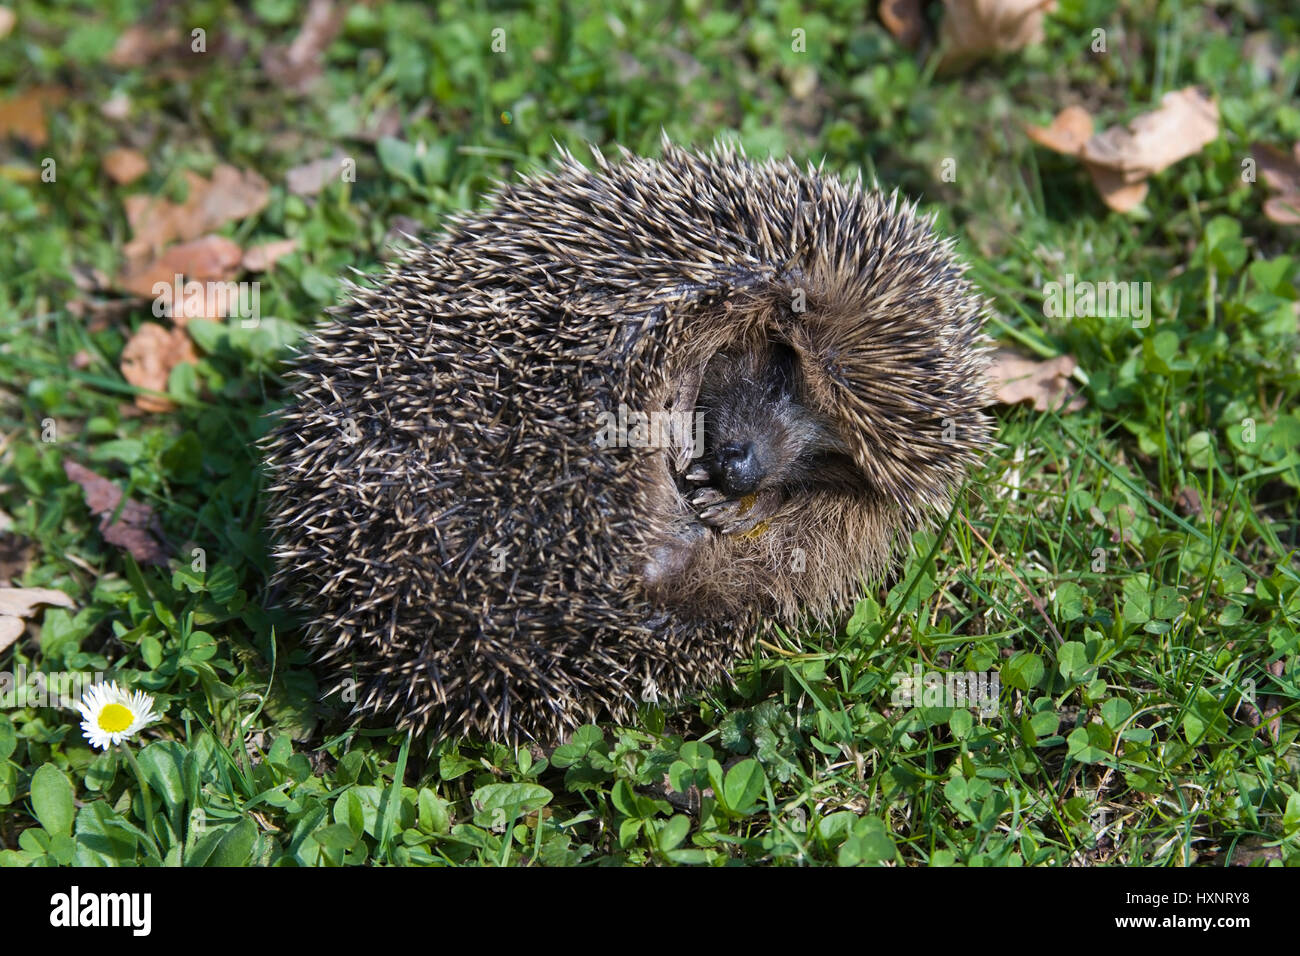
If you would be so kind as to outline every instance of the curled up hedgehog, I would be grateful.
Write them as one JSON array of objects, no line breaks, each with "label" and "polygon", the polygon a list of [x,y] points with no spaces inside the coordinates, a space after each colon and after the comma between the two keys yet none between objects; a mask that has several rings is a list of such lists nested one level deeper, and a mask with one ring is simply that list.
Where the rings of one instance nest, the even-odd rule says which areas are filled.
[{"label": "curled up hedgehog", "polygon": [[440,237],[406,252],[371,288],[351,287],[349,302],[309,338],[292,374],[292,399],[268,440],[269,512],[281,580],[307,615],[309,642],[356,710],[410,729],[509,741],[557,742],[568,729],[605,715],[624,720],[641,700],[674,699],[721,682],[767,624],[830,619],[885,570],[910,533],[942,514],[989,436],[981,303],[946,241],[907,203],[785,162],[752,162],[730,147],[695,154],[665,142],[662,160],[596,157],[592,170],[565,154],[556,170],[501,188],[481,211],[452,218]]}]

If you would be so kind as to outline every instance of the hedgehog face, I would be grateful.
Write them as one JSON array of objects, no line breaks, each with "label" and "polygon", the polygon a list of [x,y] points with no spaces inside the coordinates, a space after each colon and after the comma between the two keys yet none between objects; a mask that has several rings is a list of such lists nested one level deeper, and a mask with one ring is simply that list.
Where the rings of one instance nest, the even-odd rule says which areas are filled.
[{"label": "hedgehog face", "polygon": [[685,478],[706,484],[692,495],[691,503],[704,509],[699,518],[730,533],[748,530],[778,509],[784,502],[826,479],[842,483],[847,462],[844,444],[833,423],[800,400],[800,366],[794,350],[784,344],[770,343],[761,348],[719,353],[710,360],[702,377],[696,411],[704,417],[705,455]]}]

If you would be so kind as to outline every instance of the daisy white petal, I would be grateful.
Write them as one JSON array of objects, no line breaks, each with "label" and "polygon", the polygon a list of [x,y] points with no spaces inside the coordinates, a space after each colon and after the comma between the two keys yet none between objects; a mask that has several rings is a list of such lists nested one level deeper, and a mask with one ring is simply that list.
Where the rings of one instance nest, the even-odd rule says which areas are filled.
[{"label": "daisy white petal", "polygon": [[91,686],[84,694],[78,708],[82,716],[81,729],[92,746],[103,749],[129,739],[145,727],[159,719],[159,715],[153,710],[154,702],[151,696],[139,691],[131,693],[114,682],[101,682]]}]

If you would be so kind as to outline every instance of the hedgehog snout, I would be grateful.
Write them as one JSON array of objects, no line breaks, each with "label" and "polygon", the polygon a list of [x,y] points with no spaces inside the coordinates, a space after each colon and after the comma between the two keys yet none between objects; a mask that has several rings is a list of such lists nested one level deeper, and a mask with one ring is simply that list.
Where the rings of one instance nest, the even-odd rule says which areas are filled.
[{"label": "hedgehog snout", "polygon": [[756,491],[763,476],[763,468],[753,442],[729,442],[720,448],[717,453],[716,479],[724,492],[730,497],[735,498],[750,494]]}]

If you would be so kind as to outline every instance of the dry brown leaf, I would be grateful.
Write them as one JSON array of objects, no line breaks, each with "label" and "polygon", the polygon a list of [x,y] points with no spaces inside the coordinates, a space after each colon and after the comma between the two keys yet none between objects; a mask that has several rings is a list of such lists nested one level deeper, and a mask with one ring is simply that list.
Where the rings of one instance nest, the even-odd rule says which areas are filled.
[{"label": "dry brown leaf", "polygon": [[1080,155],[1087,163],[1117,171],[1128,185],[1140,182],[1180,160],[1197,153],[1218,136],[1219,118],[1217,105],[1192,86],[1163,95],[1159,109],[1136,116],[1125,126],[1114,126],[1092,137],[1083,145]]},{"label": "dry brown leaf", "polygon": [[132,101],[128,95],[119,91],[113,95],[100,106],[100,113],[108,119],[119,120],[125,120],[131,113]]},{"label": "dry brown leaf", "polygon": [[25,620],[32,617],[37,605],[47,605],[75,609],[75,604],[69,596],[58,590],[43,588],[16,588],[0,586],[0,653],[21,637],[25,630]]},{"label": "dry brown leaf", "polygon": [[[183,281],[222,282],[233,279],[240,271],[243,254],[238,244],[225,237],[210,235],[195,240],[170,246],[156,258],[140,264],[119,275],[116,285],[123,290],[147,298],[155,296],[154,287],[159,282],[174,285],[176,275],[182,275]],[[173,317],[181,324],[191,316],[178,309]]]},{"label": "dry brown leaf", "polygon": [[1265,201],[1263,208],[1265,215],[1270,221],[1284,225],[1300,225],[1300,193],[1273,197]]},{"label": "dry brown leaf", "polygon": [[0,652],[18,640],[24,632],[25,628],[23,620],[19,618],[6,616],[0,616]]},{"label": "dry brown leaf", "polygon": [[297,92],[304,92],[313,85],[323,72],[323,54],[341,28],[347,11],[346,6],[336,7],[332,0],[312,0],[299,33],[288,47],[277,45],[267,47],[262,58],[262,68],[272,80]]},{"label": "dry brown leaf", "polygon": [[129,27],[121,34],[107,59],[109,65],[117,67],[145,66],[153,64],[161,56],[182,43],[181,32],[175,27],[156,28],[140,24]]},{"label": "dry brown leaf", "polygon": [[[165,550],[161,542],[163,537],[160,524],[150,507],[130,499],[122,503],[122,491],[113,483],[74,461],[64,461],[64,472],[70,480],[81,486],[87,506],[92,513],[100,518],[99,529],[105,541],[127,550],[138,562],[160,565],[165,565]],[[116,521],[112,520],[115,511],[118,517]]]},{"label": "dry brown leaf", "polygon": [[1091,133],[1093,122],[1087,111],[1075,106],[1064,108],[1048,127],[1026,126],[1026,133],[1037,143],[1060,153],[1078,156],[1084,163],[1103,201],[1114,211],[1127,212],[1141,203],[1148,193],[1147,178],[1181,159],[1198,152],[1218,136],[1218,110],[1216,105],[1193,87],[1166,93],[1158,109],[1138,116],[1124,126],[1114,126],[1100,133]]},{"label": "dry brown leaf", "polygon": [[1249,154],[1255,159],[1259,175],[1272,189],[1283,194],[1292,193],[1300,193],[1300,143],[1296,144],[1292,155],[1270,145],[1262,143],[1254,143]]},{"label": "dry brown leaf", "polygon": [[1263,210],[1269,220],[1282,225],[1300,225],[1300,143],[1296,144],[1291,155],[1267,144],[1255,143],[1251,148],[1251,155],[1255,159],[1260,177],[1277,194],[1265,200]]},{"label": "dry brown leaf", "polygon": [[1121,172],[1084,162],[1097,191],[1108,207],[1117,212],[1125,213],[1141,204],[1145,199],[1149,191],[1148,183],[1144,180],[1134,183],[1126,183]]},{"label": "dry brown leaf", "polygon": [[1088,139],[1093,135],[1094,123],[1091,115],[1085,108],[1075,105],[1063,108],[1046,128],[1026,124],[1025,129],[1030,138],[1041,145],[1058,153],[1077,154]]},{"label": "dry brown leaf", "polygon": [[0,137],[11,135],[32,147],[41,147],[47,140],[46,114],[49,108],[62,102],[66,97],[66,89],[56,86],[34,86],[20,91],[0,101]]},{"label": "dry brown leaf", "polygon": [[48,605],[74,609],[76,604],[66,593],[57,590],[46,588],[20,588],[0,586],[0,615],[25,618],[30,616],[37,605]]},{"label": "dry brown leaf", "polygon": [[1045,13],[1054,8],[1054,0],[944,0],[945,11],[940,27],[940,40],[943,51],[939,69],[959,69],[985,56],[1013,52],[1043,39],[1043,20]]},{"label": "dry brown leaf", "polygon": [[1186,486],[1179,489],[1175,497],[1175,505],[1180,513],[1192,519],[1199,519],[1205,515],[1202,500],[1197,488]]},{"label": "dry brown leaf", "polygon": [[921,0],[882,0],[879,9],[879,16],[886,29],[904,46],[910,48],[916,45],[923,36],[925,23],[921,13]]},{"label": "dry brown leaf", "polygon": [[1036,410],[1041,412],[1053,409],[1063,413],[1078,411],[1086,405],[1085,399],[1080,395],[1069,377],[1076,367],[1076,360],[1070,355],[1061,356],[1045,361],[1028,358],[1008,349],[1000,349],[994,355],[989,373],[997,401],[1004,404],[1013,404],[1030,401]]},{"label": "dry brown leaf", "polygon": [[262,272],[271,268],[277,260],[295,251],[298,243],[298,239],[290,238],[288,239],[270,241],[253,246],[244,251],[242,263],[243,269],[252,272]]},{"label": "dry brown leaf", "polygon": [[6,37],[12,30],[16,21],[16,16],[10,8],[6,7],[0,7],[0,39]]},{"label": "dry brown leaf", "polygon": [[[170,372],[177,365],[183,362],[197,362],[197,356],[186,332],[180,328],[169,330],[156,323],[145,322],[127,343],[121,356],[121,371],[128,382],[138,387],[165,393]],[[144,411],[163,412],[173,409],[175,404],[163,396],[135,395],[135,404]]]},{"label": "dry brown leaf", "polygon": [[340,153],[317,160],[290,169],[286,174],[286,185],[291,193],[304,196],[317,194],[332,182],[337,181],[346,158]]},{"label": "dry brown leaf", "polygon": [[148,162],[144,155],[136,150],[128,148],[117,148],[110,151],[103,156],[102,163],[105,171],[114,182],[123,185],[133,182],[148,171]]},{"label": "dry brown leaf", "polygon": [[226,223],[247,218],[261,211],[269,201],[269,184],[256,172],[240,170],[222,163],[214,169],[210,180],[190,171],[185,172],[188,188],[187,199],[179,205],[163,197],[127,196],[123,203],[134,236],[124,249],[129,264],[138,264],[172,241],[193,239],[216,230]]}]

